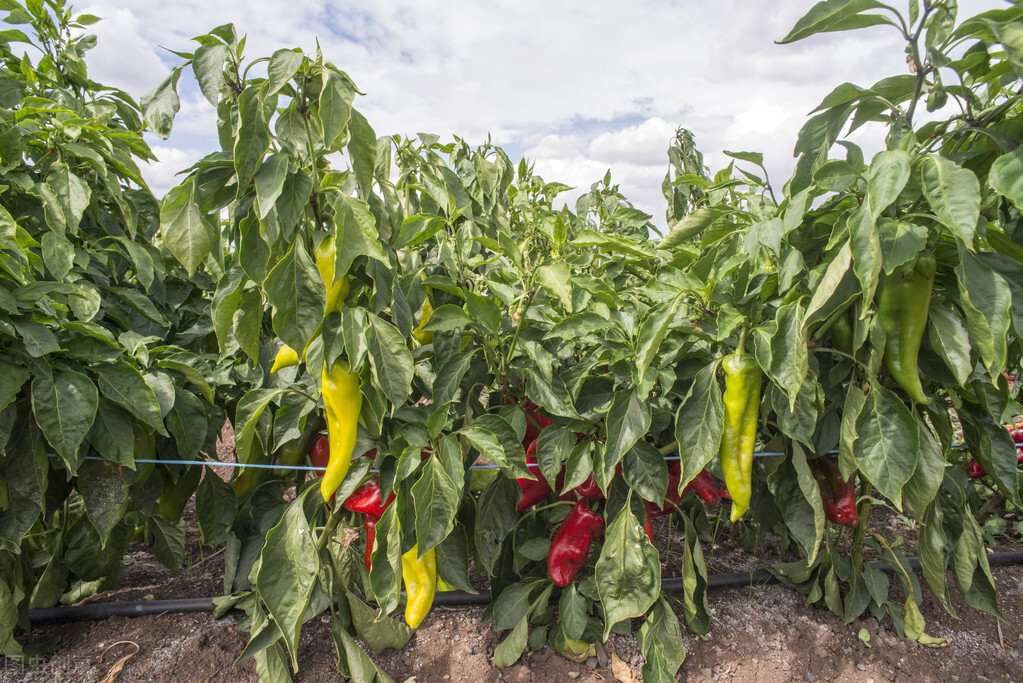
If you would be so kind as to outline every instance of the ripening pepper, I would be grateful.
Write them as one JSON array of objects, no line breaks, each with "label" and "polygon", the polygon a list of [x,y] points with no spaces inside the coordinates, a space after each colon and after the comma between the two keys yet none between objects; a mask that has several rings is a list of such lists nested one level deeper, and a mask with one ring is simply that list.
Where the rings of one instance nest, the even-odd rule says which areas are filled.
[{"label": "ripening pepper", "polygon": [[422,329],[427,325],[433,313],[434,309],[428,296],[423,303],[420,312],[420,322],[412,331],[413,338],[421,345],[427,345],[432,343],[433,337],[433,332]]},{"label": "ripening pepper", "polygon": [[405,615],[406,622],[410,628],[416,629],[420,625],[432,606],[437,585],[437,573],[435,551],[431,549],[418,558],[418,546],[414,546],[411,550],[402,555],[402,574],[407,597]]},{"label": "ripening pepper", "polygon": [[603,517],[588,509],[586,501],[579,501],[564,519],[550,546],[548,554],[548,569],[553,582],[562,588],[572,581],[585,562],[593,540],[603,534],[605,526]]},{"label": "ripening pepper", "polygon": [[925,394],[919,375],[917,364],[920,346],[927,327],[928,312],[936,269],[935,257],[928,253],[920,253],[910,271],[906,272],[897,271],[889,275],[883,275],[878,283],[877,296],[878,313],[886,336],[883,358],[885,365],[892,377],[913,400],[924,405],[931,404],[931,399]]},{"label": "ripening pepper", "polygon": [[747,355],[741,348],[722,360],[725,377],[724,408],[724,425],[720,449],[720,458],[725,485],[733,502],[730,517],[732,522],[737,521],[749,507],[752,489],[752,466],[760,401],[762,371],[754,358]]},{"label": "ripening pepper", "polygon": [[343,502],[343,507],[351,511],[369,515],[379,518],[395,499],[395,493],[391,492],[386,502],[384,502],[378,479],[373,477],[355,489],[351,495]]},{"label": "ripening pepper", "polygon": [[278,466],[274,471],[274,475],[278,477],[287,477],[293,472],[293,468],[303,461],[314,439],[318,434],[323,424],[322,418],[316,413],[307,415],[305,425],[301,432],[299,437],[281,445],[276,452],[274,458],[274,464]]},{"label": "ripening pepper", "polygon": [[333,312],[338,310],[349,290],[349,277],[345,275],[335,280],[336,249],[334,235],[328,235],[314,249],[315,262],[325,286],[326,302],[325,313]]},{"label": "ripening pepper", "polygon": [[516,508],[518,512],[522,512],[543,500],[552,492],[552,488],[540,470],[537,460],[533,455],[536,451],[536,441],[534,440],[527,451],[527,466],[531,474],[535,476],[536,480],[522,479],[516,479],[522,492],[522,496]]},{"label": "ripening pepper", "polygon": [[808,462],[812,473],[819,486],[827,519],[833,523],[855,528],[858,524],[859,519],[855,493],[850,480],[845,480],[842,476],[838,461],[837,456],[826,455]]},{"label": "ripening pepper", "polygon": [[337,360],[329,370],[324,366],[321,378],[323,399],[325,408],[328,433],[330,455],[326,470],[321,480],[321,493],[325,501],[329,500],[343,480],[350,466],[352,454],[355,448],[359,415],[361,410],[362,398],[358,373],[350,373],[347,363]]},{"label": "ripening pepper", "polygon": [[275,373],[281,369],[287,367],[298,365],[300,361],[298,354],[295,350],[285,343],[278,351],[273,362],[270,372]]},{"label": "ripening pepper", "polygon": [[366,532],[366,546],[364,559],[366,570],[371,569],[371,560],[375,542],[376,530],[376,525],[380,517],[368,514],[363,514],[363,519]]}]

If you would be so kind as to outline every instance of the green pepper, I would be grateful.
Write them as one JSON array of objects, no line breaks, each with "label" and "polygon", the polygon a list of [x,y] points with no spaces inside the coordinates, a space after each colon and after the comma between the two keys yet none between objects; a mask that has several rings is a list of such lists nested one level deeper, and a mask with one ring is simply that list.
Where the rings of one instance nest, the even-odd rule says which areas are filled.
[{"label": "green pepper", "polygon": [[748,509],[751,498],[752,459],[755,445],[760,398],[762,371],[753,357],[746,355],[741,347],[733,354],[723,359],[722,366],[725,374],[724,411],[724,424],[720,449],[720,458],[723,476],[728,492],[732,499],[731,521],[736,522]]},{"label": "green pepper", "polygon": [[283,444],[277,449],[273,463],[278,466],[273,472],[276,477],[288,477],[294,472],[293,468],[303,462],[313,438],[319,433],[323,425],[323,420],[317,412],[307,415],[304,427],[299,437]]},{"label": "green pepper", "polygon": [[928,253],[920,253],[911,268],[883,276],[878,284],[877,299],[878,312],[886,337],[883,359],[890,375],[913,400],[924,405],[930,404],[931,400],[924,392],[917,368],[919,350],[927,325],[928,313],[936,266],[934,256]]},{"label": "green pepper", "polygon": [[176,525],[180,521],[184,507],[191,498],[197,488],[204,468],[197,460],[195,465],[185,467],[184,472],[178,476],[176,480],[172,480],[169,470],[165,467],[161,469],[163,485],[158,504],[158,513],[169,524]]},{"label": "green pepper", "polygon": [[853,355],[854,328],[851,311],[846,310],[836,319],[831,328],[831,340],[834,348],[847,354]]}]

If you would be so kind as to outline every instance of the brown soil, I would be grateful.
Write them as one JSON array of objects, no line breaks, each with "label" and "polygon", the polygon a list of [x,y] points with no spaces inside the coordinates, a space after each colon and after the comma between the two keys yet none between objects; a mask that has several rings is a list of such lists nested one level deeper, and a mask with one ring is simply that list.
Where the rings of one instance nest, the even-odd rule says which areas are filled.
[{"label": "brown soil", "polygon": [[[712,618],[707,640],[685,631],[687,655],[678,680],[801,681],[1023,681],[1023,566],[992,568],[1006,624],[967,606],[955,595],[954,601],[959,620],[949,615],[926,589],[923,610],[929,635],[950,639],[948,647],[933,649],[895,637],[889,623],[880,624],[873,618],[860,618],[847,625],[827,610],[805,605],[803,595],[778,585],[712,591],[709,596]],[[111,618],[104,621],[40,625],[18,638],[24,644],[59,639],[50,658],[31,668],[0,659],[0,681],[256,681],[252,659],[233,665],[249,637],[236,626],[242,613],[232,612],[218,622],[208,613]],[[578,665],[545,648],[528,654],[513,667],[501,670],[493,666],[493,650],[503,637],[481,621],[482,608],[434,608],[404,651],[386,651],[373,657],[394,680],[428,683],[451,681],[536,683],[550,681],[616,681],[612,668],[618,658],[638,681],[642,661],[634,637],[614,634],[592,659]],[[200,548],[193,517],[189,519],[188,553],[184,571],[173,573],[163,567],[140,545],[131,546],[132,563],[117,589],[89,598],[86,602],[205,597],[222,594],[223,552]],[[341,681],[327,615],[310,621],[301,633],[298,681]],[[748,571],[760,562],[777,560],[775,548],[765,547],[753,556],[724,538],[721,543],[704,549],[712,572]],[[895,516],[878,520],[886,535],[912,538],[912,529],[897,529]],[[658,530],[662,553],[670,547],[677,561],[677,546],[668,542],[669,530],[664,524]],[[117,679],[103,679],[118,665],[124,667]],[[670,554],[665,565],[665,576],[675,575]],[[1010,543],[996,550],[1019,550],[1021,545]],[[619,665],[616,679],[631,682]],[[869,645],[858,638],[862,628],[869,636]]]}]

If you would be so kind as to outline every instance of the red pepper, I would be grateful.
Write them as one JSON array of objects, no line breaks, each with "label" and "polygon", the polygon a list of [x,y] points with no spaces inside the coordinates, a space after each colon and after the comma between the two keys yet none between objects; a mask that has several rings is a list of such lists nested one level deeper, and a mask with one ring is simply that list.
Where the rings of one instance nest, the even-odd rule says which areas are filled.
[{"label": "red pepper", "polygon": [[371,558],[375,541],[376,529],[376,525],[380,518],[369,514],[363,514],[363,519],[366,533],[365,566],[368,571],[371,567]]},{"label": "red pepper", "polygon": [[653,534],[651,516],[650,518],[649,513],[646,518],[644,526],[644,530],[649,539],[652,545],[654,543],[654,539]]},{"label": "red pepper", "polygon": [[597,484],[595,476],[591,473],[584,483],[578,486],[574,490],[584,499],[604,499],[605,497],[603,493]]},{"label": "red pepper", "polygon": [[859,525],[858,511],[856,505],[856,497],[850,480],[843,479],[838,463],[837,456],[826,455],[809,462],[810,469],[819,486],[828,520],[834,523],[854,528]]},{"label": "red pepper", "polygon": [[536,480],[520,479],[516,480],[522,491],[522,496],[516,508],[518,512],[522,512],[543,500],[552,492],[552,488],[540,470],[536,459],[533,455],[536,451],[536,440],[534,440],[527,450],[527,466],[530,472],[536,476]]},{"label": "red pepper", "polygon": [[967,468],[967,473],[969,477],[975,479],[983,477],[987,475],[987,473],[979,463],[974,459],[971,460]]},{"label": "red pepper", "polygon": [[379,518],[395,498],[395,493],[391,492],[386,502],[383,501],[378,479],[373,477],[357,488],[343,503],[343,507],[351,511],[373,516]]},{"label": "red pepper", "polygon": [[1010,435],[1017,447],[1017,464],[1023,463],[1023,432],[1019,431],[1014,428],[1009,428]]},{"label": "red pepper", "polygon": [[556,585],[563,587],[572,581],[585,562],[592,542],[597,537],[603,534],[605,525],[602,517],[587,508],[586,501],[579,501],[572,509],[563,521],[551,544],[548,555],[548,567],[551,578]]},{"label": "red pepper", "polygon": [[323,476],[326,467],[328,463],[330,454],[329,449],[329,440],[327,436],[323,434],[318,434],[312,442],[309,449],[310,461],[313,467],[321,468],[316,470],[318,476]]}]

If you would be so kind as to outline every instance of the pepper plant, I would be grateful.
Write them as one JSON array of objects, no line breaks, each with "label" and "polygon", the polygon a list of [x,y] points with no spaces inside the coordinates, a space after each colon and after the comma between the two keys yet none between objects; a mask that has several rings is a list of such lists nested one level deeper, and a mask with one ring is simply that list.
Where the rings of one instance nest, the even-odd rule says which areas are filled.
[{"label": "pepper plant", "polygon": [[[759,153],[731,152],[729,166],[711,175],[689,131],[680,128],[669,150],[667,234],[662,236],[605,175],[570,208],[557,206],[565,185],[543,179],[493,145],[378,135],[358,109],[356,83],[322,56],[288,48],[250,62],[232,25],[215,28],[141,104],[151,131],[168,136],[178,107],[177,84],[187,68],[217,112],[220,150],[197,161],[159,204],[159,224],[148,222],[146,253],[166,255],[161,274],[214,293],[206,317],[191,318],[195,357],[209,363],[211,398],[235,428],[238,461],[265,467],[236,474],[230,488],[207,476],[195,502],[205,540],[226,540],[225,594],[217,608],[241,607],[260,677],[284,681],[299,668],[297,643],[305,621],[329,610],[341,672],[359,681],[387,677],[361,648],[404,647],[440,589],[474,590],[485,575],[494,602],[486,615],[505,636],[493,655],[502,668],[544,644],[580,661],[612,633],[637,631],[645,680],[673,680],[685,657],[681,625],[706,635],[710,622],[702,533],[725,481],[734,532],[749,544],[776,533],[792,561],[769,568],[781,580],[850,621],[869,610],[906,636],[934,646],[919,610],[923,589],[901,550],[871,528],[871,510],[883,505],[918,523],[922,577],[949,611],[948,568],[967,604],[1000,616],[965,463],[973,457],[1010,506],[1021,504],[1015,444],[1002,423],[1023,411],[1005,375],[1019,372],[1023,234],[1020,229],[1020,55],[1014,40],[1023,18],[1016,5],[956,23],[955,2],[909,2],[907,11],[864,0],[827,0],[814,6],[781,42],[852,29],[898,30],[906,41],[909,71],[866,87],[843,83],[822,100],[795,141],[796,172],[781,188],[771,183]],[[23,242],[2,252],[47,274],[56,237],[38,238],[52,208],[42,190],[9,211]],[[155,530],[175,529],[188,469],[167,494],[127,494]],[[662,561],[650,518],[669,516],[685,590],[677,598],[662,591]],[[18,578],[7,580],[6,615],[31,603],[23,586],[49,585],[23,551]],[[135,345],[128,355],[147,388],[171,337]],[[885,131],[885,148],[870,159],[844,135],[867,125]],[[70,303],[31,314],[32,323],[79,332],[59,321],[76,310]],[[63,372],[100,372],[104,358],[68,369],[74,343],[51,362]],[[894,570],[905,600],[889,597],[889,579],[866,559],[877,558]],[[157,452],[208,453],[161,436]],[[309,447],[320,477],[292,469]],[[11,103],[13,122],[51,114]],[[41,361],[26,350],[8,365],[34,371]],[[91,260],[75,256],[69,271],[89,278]],[[39,142],[31,164],[50,172]],[[387,618],[405,601],[405,622]],[[56,523],[40,526],[60,544]],[[80,492],[89,515],[90,488]]]}]

